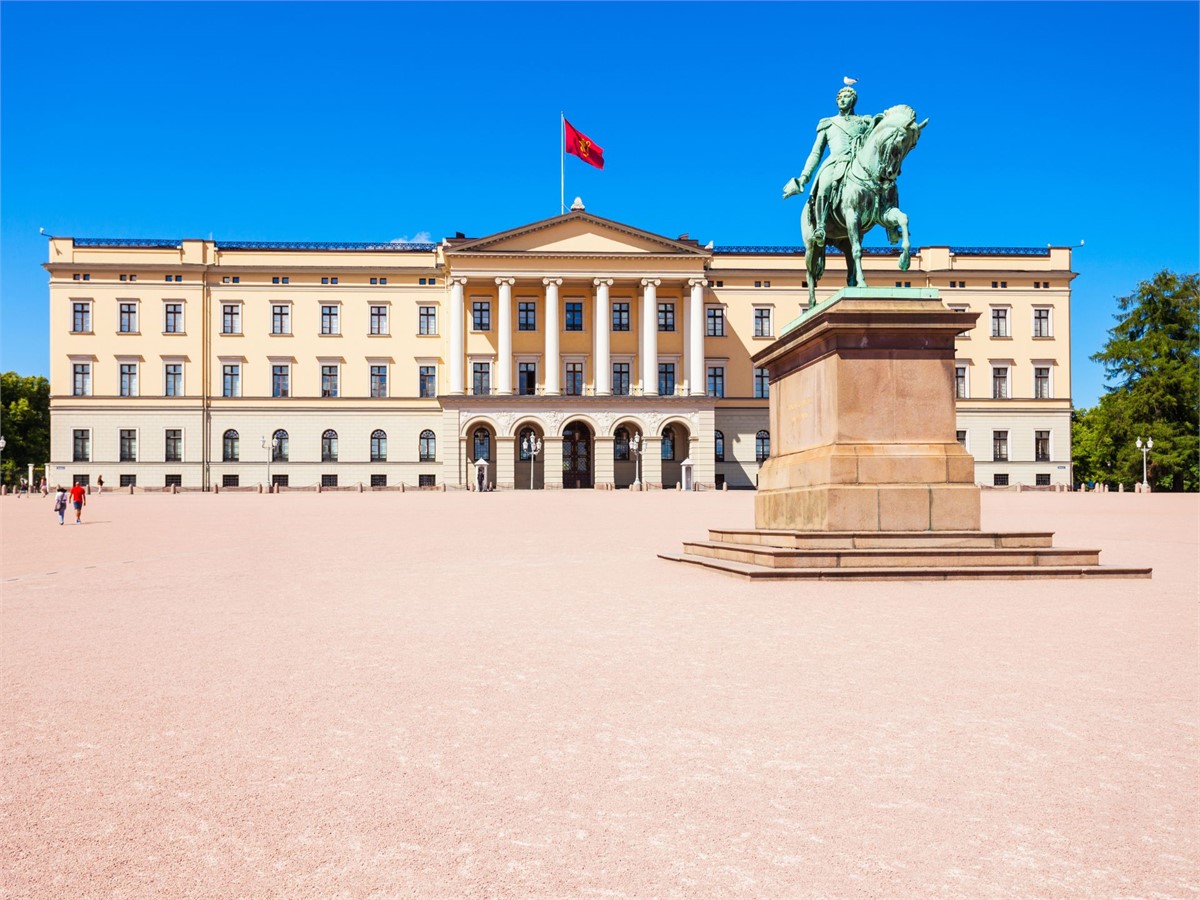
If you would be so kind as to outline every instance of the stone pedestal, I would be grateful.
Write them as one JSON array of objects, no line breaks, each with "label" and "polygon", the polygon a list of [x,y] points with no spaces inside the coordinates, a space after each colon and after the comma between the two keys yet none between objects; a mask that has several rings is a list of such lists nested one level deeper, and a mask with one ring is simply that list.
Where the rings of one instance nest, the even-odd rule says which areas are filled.
[{"label": "stone pedestal", "polygon": [[771,456],[761,467],[755,508],[757,528],[813,531],[951,531],[980,529],[980,496],[974,481],[974,460],[955,439],[954,336],[973,327],[979,314],[948,310],[934,289],[846,288],[799,321],[752,361],[769,371]]}]

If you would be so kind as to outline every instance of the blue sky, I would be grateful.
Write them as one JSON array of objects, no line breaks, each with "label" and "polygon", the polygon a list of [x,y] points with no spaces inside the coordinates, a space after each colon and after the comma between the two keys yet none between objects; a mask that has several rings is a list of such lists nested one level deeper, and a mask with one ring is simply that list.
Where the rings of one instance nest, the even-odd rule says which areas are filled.
[{"label": "blue sky", "polygon": [[1102,345],[1118,297],[1163,267],[1192,272],[1198,267],[1198,8],[1190,3],[605,3],[256,3],[2,3],[0,13],[0,370],[48,374],[46,243],[37,232],[92,237],[208,237],[249,240],[365,240],[486,234],[559,213],[559,111],[606,149],[603,173],[568,157],[566,193],[582,195],[590,212],[660,233],[728,244],[798,244],[798,200],[781,201],[782,184],[801,170],[818,117],[831,114],[843,74],[859,79],[860,113],[906,102],[931,121],[900,182],[902,205],[911,217],[914,243],[995,246],[1085,245],[1074,257],[1073,392],[1077,406],[1092,405],[1102,390],[1102,372],[1086,358]]}]

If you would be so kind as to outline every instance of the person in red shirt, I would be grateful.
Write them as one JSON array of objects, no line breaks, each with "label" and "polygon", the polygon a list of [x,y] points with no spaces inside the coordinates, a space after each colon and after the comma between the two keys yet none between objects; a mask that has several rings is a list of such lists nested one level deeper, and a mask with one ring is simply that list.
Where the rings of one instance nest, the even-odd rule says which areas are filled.
[{"label": "person in red shirt", "polygon": [[81,524],[81,511],[86,502],[86,491],[80,483],[76,482],[73,486],[70,492],[70,497],[75,513],[75,524]]}]

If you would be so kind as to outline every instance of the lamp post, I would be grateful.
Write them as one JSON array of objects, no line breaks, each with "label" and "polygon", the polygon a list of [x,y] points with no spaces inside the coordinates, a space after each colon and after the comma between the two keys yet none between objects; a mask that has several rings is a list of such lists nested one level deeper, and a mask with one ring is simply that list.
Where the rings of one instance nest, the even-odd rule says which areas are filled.
[{"label": "lamp post", "polygon": [[272,492],[272,487],[270,469],[274,454],[278,448],[279,442],[278,438],[273,436],[269,444],[269,450],[268,443],[264,435],[261,439],[261,444],[263,448],[268,450],[267,459],[267,483],[268,493]]},{"label": "lamp post", "polygon": [[1152,438],[1146,440],[1144,443],[1140,437],[1136,441],[1137,448],[1142,452],[1143,458],[1143,490],[1148,492],[1149,486],[1147,476],[1147,456],[1149,451],[1153,448],[1154,444]]},{"label": "lamp post", "polygon": [[635,460],[635,483],[640,491],[642,485],[640,477],[640,466],[641,452],[640,448],[642,436],[640,432],[636,432],[630,440],[630,452],[634,454]]},{"label": "lamp post", "polygon": [[534,490],[534,480],[536,456],[541,452],[543,445],[541,438],[539,438],[531,431],[524,439],[522,443],[522,451],[529,458],[531,470],[530,475],[530,490]]}]

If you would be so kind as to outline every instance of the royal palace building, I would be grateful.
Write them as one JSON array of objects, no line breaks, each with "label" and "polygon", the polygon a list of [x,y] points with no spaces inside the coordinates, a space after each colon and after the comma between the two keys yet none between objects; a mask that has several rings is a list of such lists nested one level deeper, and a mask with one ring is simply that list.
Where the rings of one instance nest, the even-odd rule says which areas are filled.
[{"label": "royal palace building", "polygon": [[[461,486],[476,482],[476,462],[486,461],[486,481],[502,489],[672,487],[690,478],[699,487],[751,488],[770,449],[767,376],[752,361],[808,303],[802,249],[705,245],[684,235],[672,239],[591,214],[578,204],[567,214],[477,239],[460,234],[437,243],[280,243],[51,237],[49,243],[52,423],[51,483],[79,480],[136,487],[334,487]],[[865,261],[870,285],[937,289],[947,305],[979,313],[977,325],[957,341],[958,436],[977,460],[976,477],[984,485],[1070,484],[1070,249],[930,247],[915,252],[909,271],[900,272],[895,251],[872,251]],[[832,255],[818,297],[831,295],[845,280],[843,258]]]}]

